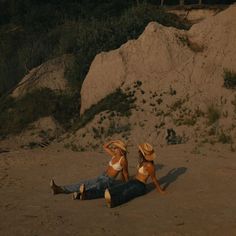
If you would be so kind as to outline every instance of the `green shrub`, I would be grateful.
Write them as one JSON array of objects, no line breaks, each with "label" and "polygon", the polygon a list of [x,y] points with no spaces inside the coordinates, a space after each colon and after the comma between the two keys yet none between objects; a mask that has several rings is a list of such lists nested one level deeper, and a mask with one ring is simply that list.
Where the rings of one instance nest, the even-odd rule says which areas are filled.
[{"label": "green shrub", "polygon": [[195,117],[191,117],[193,118],[187,118],[184,120],[183,121],[183,125],[191,126],[195,125],[197,121]]},{"label": "green shrub", "polygon": [[229,89],[235,89],[236,87],[236,73],[232,71],[228,70],[225,69],[224,72],[224,87],[228,88]]},{"label": "green shrub", "polygon": [[110,123],[110,124],[107,130],[106,129],[105,137],[107,137],[111,136],[115,134],[118,134],[123,133],[123,136],[125,135],[124,133],[129,132],[131,129],[131,125],[129,123],[124,125],[120,125],[114,122],[116,121],[112,120]]},{"label": "green shrub", "polygon": [[208,123],[209,125],[213,124],[217,121],[219,120],[221,114],[218,108],[213,105],[212,105],[208,107],[207,113]]},{"label": "green shrub", "polygon": [[173,86],[170,86],[169,89],[169,94],[172,96],[176,95],[176,90],[171,87]]},{"label": "green shrub", "polygon": [[231,103],[234,107],[234,111],[236,114],[236,94],[233,101],[231,101]]},{"label": "green shrub", "polygon": [[185,45],[189,47],[192,51],[197,52],[195,53],[202,52],[204,49],[205,48],[201,45],[196,44],[198,43],[191,42],[187,36],[185,35],[181,35],[183,36],[176,35],[179,40],[182,44],[183,45]]},{"label": "green shrub", "polygon": [[[7,99],[0,103],[1,112],[0,117],[0,131],[1,135],[19,132],[26,127],[29,123],[33,122],[41,117],[51,115],[57,119],[65,128],[70,128],[73,122],[76,121],[82,126],[92,119],[94,115],[103,110],[114,110],[123,115],[129,116],[132,102],[132,98],[127,95],[118,92],[110,96],[93,107],[81,117],[79,117],[80,102],[80,89],[83,81],[96,54],[104,51],[108,51],[119,47],[130,39],[135,39],[142,33],[146,26],[151,21],[156,21],[167,26],[172,26],[183,29],[188,29],[190,25],[183,23],[174,15],[164,12],[154,5],[145,3],[136,5],[133,1],[96,1],[57,1],[31,1],[25,0],[19,1],[13,0],[11,4],[4,7],[9,17],[6,25],[0,25],[0,32],[1,38],[0,49],[1,53],[0,62],[0,96],[2,97],[8,90],[13,88],[28,71],[48,60],[57,57],[66,53],[73,53],[76,57],[74,65],[67,70],[66,77],[77,92],[70,94],[57,94],[46,89],[28,94],[16,101],[13,99]],[[137,80],[137,86],[142,86],[141,82]],[[54,9],[54,15],[51,14],[51,9]]]},{"label": "green shrub", "polygon": [[66,128],[70,127],[72,118],[76,119],[76,117],[79,117],[80,101],[80,97],[76,94],[60,94],[56,93],[49,89],[39,89],[27,94],[21,98],[16,100],[10,97],[0,101],[0,106],[1,110],[0,117],[0,132],[2,135],[6,135],[10,133],[16,133],[20,132],[24,129],[31,123],[37,120],[42,117],[49,116],[53,116],[60,124]]},{"label": "green shrub", "polygon": [[84,113],[77,121],[77,122],[73,127],[74,129],[78,129],[82,127],[83,127],[95,117],[95,115],[100,113],[100,112],[108,110],[109,111],[115,111],[118,115],[123,116],[130,116],[131,114],[131,108],[135,108],[133,103],[137,99],[124,93],[121,89],[117,89],[115,92],[109,95],[87,110]]},{"label": "green shrub", "polygon": [[181,108],[184,103],[185,103],[185,99],[180,99],[176,101],[170,106],[171,110],[175,111]]},{"label": "green shrub", "polygon": [[[103,51],[108,51],[119,47],[128,40],[137,38],[143,31],[147,24],[151,21],[156,21],[164,25],[187,29],[190,25],[183,23],[174,15],[165,12],[159,9],[157,5],[148,4],[144,3],[137,6],[134,1],[122,1],[118,0],[112,1],[74,1],[52,1],[48,2],[26,1],[19,1],[13,0],[14,3],[4,7],[5,11],[9,10],[9,23],[0,27],[1,42],[0,47],[1,54],[0,63],[0,95],[11,88],[31,69],[41,64],[49,59],[57,57],[66,53],[72,53],[77,57],[73,67],[69,69],[67,76],[72,85],[80,88],[83,80],[95,55]],[[53,8],[54,15],[50,14]]]},{"label": "green shrub", "polygon": [[222,131],[218,138],[218,141],[224,144],[228,144],[232,143],[232,137],[231,136],[226,134]]}]

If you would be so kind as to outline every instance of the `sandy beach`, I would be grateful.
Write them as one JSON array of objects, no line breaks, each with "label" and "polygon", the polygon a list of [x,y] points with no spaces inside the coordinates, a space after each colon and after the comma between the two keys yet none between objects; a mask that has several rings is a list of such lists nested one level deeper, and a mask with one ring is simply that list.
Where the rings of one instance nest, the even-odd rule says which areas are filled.
[{"label": "sandy beach", "polygon": [[[94,177],[102,172],[109,159],[103,152],[75,152],[62,148],[58,143],[49,147],[30,150],[18,150],[0,153],[0,236],[8,236],[73,235],[171,235],[226,235],[232,236],[236,234],[236,190],[235,186],[236,176],[236,164],[235,153],[230,151],[228,146],[220,146],[206,145],[193,150],[193,145],[174,145],[161,148],[156,148],[157,154],[156,166],[158,179],[167,192],[165,195],[161,195],[153,188],[152,184],[148,184],[148,193],[121,206],[111,209],[107,208],[104,199],[100,199],[85,201],[73,201],[70,195],[52,195],[49,186],[50,178],[54,178],[56,183],[63,184],[74,183],[78,180]],[[136,170],[136,147],[130,147],[128,156],[130,175],[134,174]]]}]

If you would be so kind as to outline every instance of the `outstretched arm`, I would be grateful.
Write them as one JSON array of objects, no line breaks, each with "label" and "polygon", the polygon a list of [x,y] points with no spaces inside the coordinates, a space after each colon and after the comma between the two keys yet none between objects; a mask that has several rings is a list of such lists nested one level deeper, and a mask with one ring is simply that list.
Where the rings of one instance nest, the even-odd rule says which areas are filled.
[{"label": "outstretched arm", "polygon": [[159,182],[156,177],[155,170],[155,169],[154,165],[150,165],[150,167],[148,164],[147,169],[148,171],[157,190],[158,192],[164,194],[162,193],[166,193],[165,192],[160,186]]},{"label": "outstretched arm", "polygon": [[129,180],[128,165],[127,159],[126,161],[124,158],[122,163],[121,163],[123,167],[121,174],[122,178],[123,181],[126,182]]},{"label": "outstretched arm", "polygon": [[103,146],[104,149],[108,155],[113,156],[115,154],[111,149],[109,146],[114,142],[112,141],[105,143]]},{"label": "outstretched arm", "polygon": [[157,176],[151,176],[153,182],[155,186],[158,191],[159,192],[163,194],[164,193],[166,192],[161,188],[159,183],[156,177]]}]

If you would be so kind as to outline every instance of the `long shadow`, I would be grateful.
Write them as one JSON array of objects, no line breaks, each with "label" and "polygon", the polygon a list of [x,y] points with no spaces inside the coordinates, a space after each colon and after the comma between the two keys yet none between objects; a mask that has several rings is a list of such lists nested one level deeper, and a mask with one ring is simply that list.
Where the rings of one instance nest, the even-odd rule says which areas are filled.
[{"label": "long shadow", "polygon": [[157,170],[161,170],[164,166],[163,164],[155,164],[155,168],[156,172]]},{"label": "long shadow", "polygon": [[[179,176],[183,174],[187,171],[187,168],[185,167],[178,167],[180,168],[175,168],[171,170],[167,173],[168,174],[164,176],[159,179],[159,180],[160,185],[164,185],[162,187],[164,190],[169,187],[170,184],[176,181]],[[153,183],[148,183],[147,186],[147,191],[149,192],[156,188],[155,187]]]}]

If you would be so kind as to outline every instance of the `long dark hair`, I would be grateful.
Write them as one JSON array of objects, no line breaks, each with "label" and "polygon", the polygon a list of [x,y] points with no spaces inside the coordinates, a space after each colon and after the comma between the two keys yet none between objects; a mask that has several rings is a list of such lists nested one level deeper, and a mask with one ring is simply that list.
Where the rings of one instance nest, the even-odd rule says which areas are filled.
[{"label": "long dark hair", "polygon": [[154,166],[154,162],[152,159],[152,161],[145,159],[145,157],[141,151],[139,149],[139,157],[138,164],[140,165],[145,162],[149,162],[153,164]]},{"label": "long dark hair", "polygon": [[127,151],[122,150],[122,153],[125,158],[126,160],[127,158]]}]

